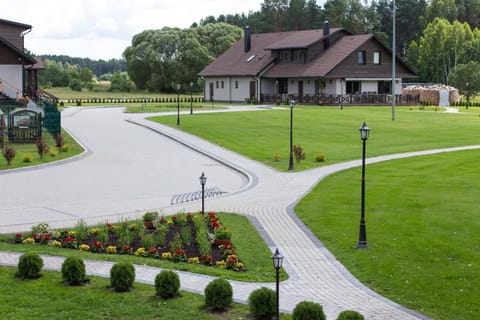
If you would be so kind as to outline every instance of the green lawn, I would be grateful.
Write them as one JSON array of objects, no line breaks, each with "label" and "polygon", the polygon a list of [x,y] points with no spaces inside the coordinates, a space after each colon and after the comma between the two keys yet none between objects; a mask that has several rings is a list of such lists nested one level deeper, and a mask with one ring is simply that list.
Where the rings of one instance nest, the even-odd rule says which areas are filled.
[{"label": "green lawn", "polygon": [[[154,286],[135,283],[133,291],[118,294],[108,287],[110,284],[109,280],[96,277],[89,277],[90,284],[78,287],[62,284],[61,273],[42,271],[42,278],[34,280],[17,280],[14,276],[16,268],[1,267],[0,272],[0,281],[2,289],[0,293],[0,311],[2,319],[128,319],[202,319],[206,320],[225,319],[246,319],[249,313],[248,306],[235,304],[227,311],[223,313],[207,311],[204,305],[204,296],[182,291],[180,297],[174,299],[164,300],[156,296]],[[289,316],[282,315],[282,319],[289,319]]]},{"label": "green lawn", "polygon": [[[397,116],[395,121],[391,121],[391,107],[349,107],[341,110],[337,107],[311,107],[297,107],[294,111],[294,124],[293,143],[302,147],[306,155],[306,159],[295,166],[296,170],[301,170],[361,158],[361,143],[358,130],[364,120],[371,129],[367,147],[368,157],[401,152],[475,144],[480,143],[480,120],[479,113],[453,114],[433,110],[420,111],[416,108],[397,108]],[[219,145],[240,153],[280,170],[285,171],[288,167],[290,111],[286,108],[282,110],[277,110],[208,114],[200,114],[182,117],[180,129],[202,137]],[[176,127],[176,116],[159,116],[148,119]],[[315,155],[323,151],[326,155],[326,162],[315,162]],[[281,156],[278,162],[274,161],[274,156],[277,152]]]},{"label": "green lawn", "polygon": [[358,240],[360,212],[360,188],[361,168],[354,169],[338,173],[325,179],[295,207],[295,211],[304,222],[335,256],[362,282],[374,290],[401,304],[437,319],[477,319],[480,311],[480,290],[480,243],[478,237],[480,222],[478,218],[478,200],[480,196],[480,172],[478,168],[479,150],[442,154],[398,160],[366,166],[366,211],[367,239],[371,249],[361,250],[354,248]]},{"label": "green lawn", "polygon": [[[62,134],[64,138],[64,144],[69,144],[69,150],[65,152],[60,152],[54,156],[48,153],[42,158],[38,155],[36,144],[9,144],[6,142],[4,143],[14,148],[16,152],[16,156],[15,157],[9,166],[3,156],[0,159],[0,170],[12,169],[17,168],[31,166],[48,163],[72,157],[83,152],[84,150],[69,134],[62,130]],[[55,147],[55,139],[45,130],[42,131],[42,139],[46,142],[49,147]],[[32,162],[25,162],[24,157],[29,153],[31,156]],[[7,141],[6,137],[4,141]]]}]

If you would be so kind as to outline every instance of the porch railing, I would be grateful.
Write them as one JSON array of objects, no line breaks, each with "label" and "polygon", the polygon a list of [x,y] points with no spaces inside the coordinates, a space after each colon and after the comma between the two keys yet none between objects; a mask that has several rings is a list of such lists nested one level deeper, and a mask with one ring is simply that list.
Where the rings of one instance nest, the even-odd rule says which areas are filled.
[{"label": "porch railing", "polygon": [[[335,94],[321,94],[317,95],[313,94],[299,95],[285,95],[287,94],[277,95],[261,94],[261,103],[273,103],[288,104],[288,101],[293,98],[297,103],[304,104],[333,105],[349,104],[354,105],[388,105],[392,103],[392,95],[388,94],[357,94],[353,95],[349,94],[339,95]],[[406,95],[402,94],[397,94],[395,97],[395,103],[401,105],[414,105],[420,103],[420,96],[410,94]]]}]

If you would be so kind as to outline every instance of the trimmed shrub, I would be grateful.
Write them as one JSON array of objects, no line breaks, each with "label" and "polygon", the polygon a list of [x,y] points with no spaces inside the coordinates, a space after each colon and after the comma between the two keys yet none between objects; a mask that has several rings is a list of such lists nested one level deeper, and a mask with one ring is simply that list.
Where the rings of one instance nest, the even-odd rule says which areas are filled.
[{"label": "trimmed shrub", "polygon": [[173,298],[177,295],[180,287],[180,280],[178,274],[172,271],[168,270],[163,270],[155,277],[155,287],[157,296],[161,297],[162,299],[166,299]]},{"label": "trimmed shrub", "polygon": [[14,148],[9,146],[5,146],[3,150],[3,155],[6,161],[7,161],[7,165],[10,165],[16,154],[16,152]]},{"label": "trimmed shrub", "polygon": [[20,278],[29,279],[36,279],[41,276],[40,272],[43,266],[43,261],[38,254],[30,253],[25,253],[19,258],[18,269],[16,276]]},{"label": "trimmed shrub", "polygon": [[338,315],[337,320],[364,320],[364,317],[359,312],[350,310],[347,310],[343,311]]},{"label": "trimmed shrub", "polygon": [[317,303],[306,301],[302,301],[297,304],[294,309],[292,313],[292,320],[325,320],[326,318],[321,305]]},{"label": "trimmed shrub", "polygon": [[317,153],[315,157],[316,162],[324,162],[326,160],[326,156],[325,153],[321,152],[319,153]]},{"label": "trimmed shrub", "polygon": [[306,157],[304,151],[303,153],[303,148],[300,146],[294,145],[293,148],[293,150],[295,158],[297,164],[299,164],[301,160],[304,160],[305,158]]},{"label": "trimmed shrub", "polygon": [[61,271],[62,273],[62,277],[65,283],[69,285],[80,285],[86,282],[87,280],[85,277],[86,273],[86,269],[83,260],[77,257],[69,257],[65,259],[62,265]]},{"label": "trimmed shrub", "polygon": [[56,157],[58,155],[58,151],[57,148],[53,147],[49,147],[49,148],[48,152],[51,157]]},{"label": "trimmed shrub", "polygon": [[248,303],[250,312],[256,319],[271,319],[276,313],[276,297],[275,292],[271,289],[263,287],[253,291],[250,295],[248,299]]},{"label": "trimmed shrub", "polygon": [[110,271],[111,285],[116,292],[125,292],[131,290],[133,287],[133,283],[135,279],[135,270],[133,264],[121,262],[116,264],[112,267]]},{"label": "trimmed shrub", "polygon": [[204,291],[205,297],[205,305],[215,310],[224,310],[229,307],[230,307],[233,301],[233,290],[230,284],[226,279],[219,278],[210,282],[207,286]]},{"label": "trimmed shrub", "polygon": [[68,144],[64,144],[63,146],[62,144],[61,151],[64,152],[68,152],[70,148],[70,145]]},{"label": "trimmed shrub", "polygon": [[41,159],[43,159],[44,155],[47,153],[48,149],[48,146],[40,137],[36,142],[37,151]]},{"label": "trimmed shrub", "polygon": [[28,153],[24,155],[23,158],[23,162],[25,163],[29,163],[33,161],[33,157],[32,154]]}]

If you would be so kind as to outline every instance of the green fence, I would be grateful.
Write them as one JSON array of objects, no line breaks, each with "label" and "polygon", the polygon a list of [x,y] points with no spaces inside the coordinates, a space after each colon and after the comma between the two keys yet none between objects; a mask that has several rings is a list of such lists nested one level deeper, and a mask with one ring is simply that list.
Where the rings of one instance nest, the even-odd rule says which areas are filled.
[{"label": "green fence", "polygon": [[48,102],[45,102],[44,108],[45,112],[44,121],[44,126],[51,135],[55,137],[61,133],[61,118],[60,113],[55,106]]}]

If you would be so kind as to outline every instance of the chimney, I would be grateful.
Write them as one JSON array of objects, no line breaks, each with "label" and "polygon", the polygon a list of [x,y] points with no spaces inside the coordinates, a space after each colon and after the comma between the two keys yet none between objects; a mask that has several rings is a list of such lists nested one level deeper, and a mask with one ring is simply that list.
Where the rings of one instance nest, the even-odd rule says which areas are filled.
[{"label": "chimney", "polygon": [[245,53],[249,52],[251,48],[251,30],[249,26],[246,26],[244,32],[244,49]]},{"label": "chimney", "polygon": [[325,21],[323,25],[323,29],[324,43],[324,48],[325,50],[329,48],[329,36],[330,32],[329,27],[329,22],[327,21]]}]

